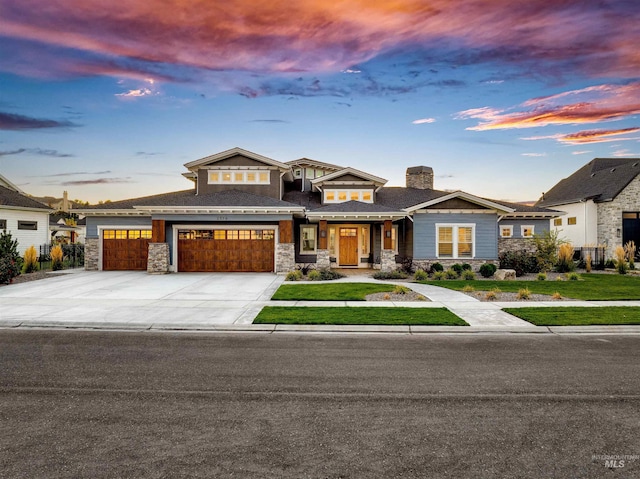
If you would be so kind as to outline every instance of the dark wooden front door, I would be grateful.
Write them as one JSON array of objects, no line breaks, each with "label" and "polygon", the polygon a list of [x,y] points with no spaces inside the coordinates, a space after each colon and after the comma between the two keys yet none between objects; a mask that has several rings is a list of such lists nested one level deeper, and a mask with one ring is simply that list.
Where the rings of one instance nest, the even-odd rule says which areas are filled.
[{"label": "dark wooden front door", "polygon": [[358,228],[340,228],[339,251],[339,262],[340,266],[358,266]]},{"label": "dark wooden front door", "polygon": [[148,247],[151,237],[151,230],[105,230],[103,233],[103,270],[147,270]]},{"label": "dark wooden front door", "polygon": [[274,270],[275,230],[189,230],[179,232],[178,247],[178,270],[182,272],[270,272]]}]

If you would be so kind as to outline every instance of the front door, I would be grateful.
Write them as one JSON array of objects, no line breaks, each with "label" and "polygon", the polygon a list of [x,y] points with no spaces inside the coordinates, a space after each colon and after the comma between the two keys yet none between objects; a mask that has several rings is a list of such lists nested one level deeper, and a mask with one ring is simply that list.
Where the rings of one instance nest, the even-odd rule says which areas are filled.
[{"label": "front door", "polygon": [[358,228],[340,228],[339,259],[339,266],[358,266]]},{"label": "front door", "polygon": [[636,258],[640,253],[640,212],[623,212],[623,222],[622,237],[623,245],[630,241],[634,241],[636,248]]}]

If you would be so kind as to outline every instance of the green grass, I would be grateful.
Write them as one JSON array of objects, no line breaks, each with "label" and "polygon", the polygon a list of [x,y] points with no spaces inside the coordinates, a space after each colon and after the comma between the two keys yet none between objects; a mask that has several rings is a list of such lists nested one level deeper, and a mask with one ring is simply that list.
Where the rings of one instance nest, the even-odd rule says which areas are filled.
[{"label": "green grass", "polygon": [[596,325],[640,325],[640,307],[537,307],[539,308],[505,308],[504,311],[539,326],[563,326]]},{"label": "green grass", "polygon": [[316,301],[365,301],[365,296],[369,294],[393,291],[395,285],[364,283],[328,283],[326,284],[287,284],[281,285],[272,298],[272,300],[293,300]]},{"label": "green grass", "polygon": [[580,274],[580,281],[522,281],[518,280],[510,281],[485,280],[473,282],[458,280],[436,281],[423,281],[424,284],[430,284],[460,291],[467,285],[472,283],[476,290],[490,290],[495,287],[505,292],[517,292],[523,288],[527,288],[534,294],[542,294],[551,295],[556,291],[566,298],[586,300],[640,300],[640,277],[609,274]]},{"label": "green grass", "polygon": [[463,320],[444,308],[364,307],[278,307],[268,306],[263,308],[254,321],[254,324],[314,324],[337,325],[428,325],[467,326],[468,324]]}]

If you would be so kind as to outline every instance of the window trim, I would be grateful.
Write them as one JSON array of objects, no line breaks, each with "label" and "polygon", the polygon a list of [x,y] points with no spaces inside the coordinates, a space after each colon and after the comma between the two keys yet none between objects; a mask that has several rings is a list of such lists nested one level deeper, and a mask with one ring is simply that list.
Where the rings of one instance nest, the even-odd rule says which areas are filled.
[{"label": "window trim", "polygon": [[553,226],[556,227],[562,226],[562,218],[554,218],[553,221]]},{"label": "window trim", "polygon": [[[533,238],[535,234],[535,225],[521,225],[520,229],[520,233],[522,238]],[[531,230],[531,235],[529,236],[525,236],[525,229],[528,228]]]},{"label": "window trim", "polygon": [[[302,255],[310,255],[317,254],[318,246],[318,229],[317,225],[308,224],[300,225],[300,230],[299,253]],[[314,247],[313,251],[307,250],[303,250],[304,232],[303,234],[304,229],[312,229],[314,232],[314,237],[313,239],[314,243]]]},{"label": "window trim", "polygon": [[38,229],[38,221],[36,220],[18,220],[17,225],[17,230],[33,231],[37,231]]},{"label": "window trim", "polygon": [[[476,223],[436,223],[435,240],[436,257],[439,259],[446,259],[465,260],[474,259],[476,256]],[[453,248],[451,257],[447,256],[441,256],[439,249],[439,231],[441,227],[448,227],[452,228],[452,242]],[[458,233],[459,228],[471,228],[471,242],[472,240],[471,256],[459,256]]]},{"label": "window trim", "polygon": [[[373,197],[374,199],[373,190],[369,189],[328,189],[324,191],[323,199],[325,204],[333,204],[340,203],[348,201],[358,201],[365,203],[374,204]],[[332,200],[328,199],[327,196],[328,193],[334,193],[334,199]],[[358,198],[354,200],[350,197],[357,192]],[[340,199],[340,193],[346,194],[345,199]],[[370,195],[370,199],[365,199],[364,195],[368,193]]]},{"label": "window trim", "polygon": [[[209,170],[207,177],[208,184],[239,185],[267,185],[271,184],[271,179],[270,170],[260,169],[250,169],[246,170]],[[247,178],[248,173],[255,173],[255,181],[248,181]],[[261,180],[260,177],[261,173],[263,174],[267,173],[266,180]],[[213,181],[212,177],[214,174],[218,175],[218,179]],[[242,175],[242,180],[236,180],[236,175]],[[230,175],[230,179],[225,181],[224,177],[226,175]]]},{"label": "window trim", "polygon": [[[512,238],[513,236],[513,225],[500,225],[499,228],[499,232],[500,238]],[[505,236],[505,235],[502,234],[502,230],[504,229],[508,229],[509,230],[509,234]]]}]

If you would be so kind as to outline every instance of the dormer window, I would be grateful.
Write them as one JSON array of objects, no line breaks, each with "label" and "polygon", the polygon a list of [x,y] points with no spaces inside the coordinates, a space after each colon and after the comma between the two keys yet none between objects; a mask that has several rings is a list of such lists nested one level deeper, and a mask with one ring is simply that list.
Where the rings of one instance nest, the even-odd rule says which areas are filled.
[{"label": "dormer window", "polygon": [[209,171],[208,180],[208,184],[270,184],[270,175],[269,171],[233,170],[235,171],[214,170],[216,171]]},{"label": "dormer window", "polygon": [[358,201],[368,203],[373,203],[373,194],[372,190],[352,189],[348,189],[344,190],[325,190],[324,195],[324,203],[339,203],[349,201]]}]

